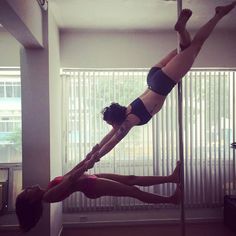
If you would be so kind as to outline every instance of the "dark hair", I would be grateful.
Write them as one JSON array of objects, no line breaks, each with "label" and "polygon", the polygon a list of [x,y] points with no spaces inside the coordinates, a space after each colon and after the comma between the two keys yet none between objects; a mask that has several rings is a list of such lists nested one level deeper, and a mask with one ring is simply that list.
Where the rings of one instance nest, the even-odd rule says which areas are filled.
[{"label": "dark hair", "polygon": [[128,109],[124,106],[122,106],[117,103],[110,103],[112,104],[108,107],[105,107],[102,111],[103,116],[103,120],[114,123],[119,124],[121,124],[126,118],[126,109]]},{"label": "dark hair", "polygon": [[24,191],[18,195],[16,201],[15,205],[16,209],[16,215],[17,215],[20,227],[20,228],[23,232],[27,232],[37,224],[42,215],[43,209],[42,201],[40,200],[36,201],[32,203],[30,201],[24,193]]}]

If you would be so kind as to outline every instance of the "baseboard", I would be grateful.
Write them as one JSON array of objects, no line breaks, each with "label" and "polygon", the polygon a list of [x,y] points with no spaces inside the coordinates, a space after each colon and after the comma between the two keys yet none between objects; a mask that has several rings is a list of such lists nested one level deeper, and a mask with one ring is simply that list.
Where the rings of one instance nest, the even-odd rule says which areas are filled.
[{"label": "baseboard", "polygon": [[0,232],[7,231],[19,231],[20,233],[19,226],[17,225],[0,225]]},{"label": "baseboard", "polygon": [[[82,226],[94,226],[96,227],[100,225],[123,225],[137,224],[163,224],[180,223],[181,213],[179,209],[157,209],[159,210],[137,211],[113,212],[92,212],[88,213],[84,212],[71,214],[63,214],[63,224],[65,227],[75,225]],[[185,216],[186,222],[192,223],[197,222],[197,223],[206,222],[218,222],[223,220],[222,208],[214,208],[212,209],[186,209]]]}]

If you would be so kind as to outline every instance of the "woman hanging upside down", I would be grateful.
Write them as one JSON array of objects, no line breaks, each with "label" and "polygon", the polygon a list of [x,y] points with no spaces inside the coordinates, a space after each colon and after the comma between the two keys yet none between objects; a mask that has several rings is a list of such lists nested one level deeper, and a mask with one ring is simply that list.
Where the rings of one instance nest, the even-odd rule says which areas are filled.
[{"label": "woman hanging upside down", "polygon": [[[96,174],[94,175],[84,174],[87,166],[83,163],[75,168],[64,176],[58,177],[51,181],[46,189],[43,189],[38,186],[29,187],[25,189],[17,196],[16,203],[16,212],[22,231],[26,232],[36,225],[42,214],[43,209],[42,202],[50,203],[62,201],[68,197],[73,193],[78,191],[83,192],[86,197],[94,199],[104,196],[122,196],[135,198],[143,202],[156,204],[163,203],[178,204],[180,201],[181,193],[179,185],[180,177],[179,178],[180,164],[178,161],[176,168],[170,176],[130,176],[111,174]],[[177,188],[172,196],[162,196],[142,191],[134,185],[141,186],[151,186],[165,183],[177,183]]]},{"label": "woman hanging upside down", "polygon": [[233,1],[230,5],[216,7],[215,14],[206,24],[202,26],[191,41],[190,35],[186,29],[186,25],[193,12],[188,9],[183,9],[175,25],[175,29],[179,35],[181,52],[178,55],[176,49],[170,53],[162,60],[151,68],[147,77],[147,83],[148,87],[145,92],[127,106],[128,107],[122,106],[117,103],[113,103],[108,107],[103,110],[103,119],[114,128],[104,137],[98,145],[99,147],[97,152],[92,156],[90,161],[87,163],[89,168],[93,167],[94,163],[113,149],[128,133],[134,126],[143,125],[147,123],[154,115],[160,111],[166,98],[175,85],[185,76],[192,66],[204,43],[220,20],[232,10],[236,6],[236,1]]}]

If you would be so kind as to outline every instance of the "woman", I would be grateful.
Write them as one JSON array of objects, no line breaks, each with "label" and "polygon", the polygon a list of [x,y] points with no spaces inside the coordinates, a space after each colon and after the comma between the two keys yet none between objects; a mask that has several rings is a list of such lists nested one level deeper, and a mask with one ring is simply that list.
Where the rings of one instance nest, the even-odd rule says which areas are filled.
[{"label": "woman", "polygon": [[218,22],[234,8],[236,4],[236,0],[229,5],[216,7],[215,14],[196,34],[192,41],[189,34],[186,29],[186,24],[192,13],[190,9],[184,9],[180,15],[175,26],[175,30],[178,32],[180,40],[180,46],[182,50],[178,55],[176,50],[172,51],[169,55],[153,67],[150,69],[147,79],[148,89],[127,107],[121,106],[117,103],[113,103],[108,107],[103,110],[103,119],[114,128],[104,137],[98,145],[99,147],[98,151],[91,157],[90,161],[87,162],[88,168],[92,168],[95,162],[112,150],[127,134],[134,126],[146,124],[162,107],[165,100],[168,94],[172,89],[190,69],[202,46],[213,30]]},{"label": "woman", "polygon": [[[68,197],[73,193],[79,191],[84,193],[86,197],[94,199],[104,196],[122,196],[135,198],[146,203],[163,203],[178,204],[180,201],[180,197],[181,193],[179,185],[179,179],[180,163],[178,162],[176,167],[172,174],[168,176],[128,176],[112,174],[94,174],[96,175],[83,174],[87,167],[83,163],[76,167],[70,172],[63,176],[57,177],[51,181],[46,189],[43,189],[38,186],[29,187],[25,189],[17,196],[16,203],[16,212],[22,231],[26,232],[36,225],[42,214],[43,209],[42,202],[49,203],[58,202],[63,200]],[[150,186],[163,183],[176,183],[177,187],[176,190],[172,196],[161,196],[142,191],[134,185],[143,186]]]}]

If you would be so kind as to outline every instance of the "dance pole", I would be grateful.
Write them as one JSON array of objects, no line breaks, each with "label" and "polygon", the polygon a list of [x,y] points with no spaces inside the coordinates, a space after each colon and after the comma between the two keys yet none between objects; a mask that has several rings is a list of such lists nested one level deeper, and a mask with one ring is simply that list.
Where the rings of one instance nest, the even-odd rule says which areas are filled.
[{"label": "dance pole", "polygon": [[[182,83],[181,80],[178,84],[178,113],[179,133],[179,152],[181,164],[181,172],[180,170],[181,176],[180,182],[181,184],[181,235],[184,236],[185,236],[186,232],[185,225],[185,213],[184,194],[184,164],[183,145],[183,124],[182,109],[183,111],[182,102]],[[182,0],[177,0],[177,8],[178,16],[179,16],[182,9]],[[178,47],[178,54],[180,51],[180,40],[178,35],[178,44],[177,49]]]}]

